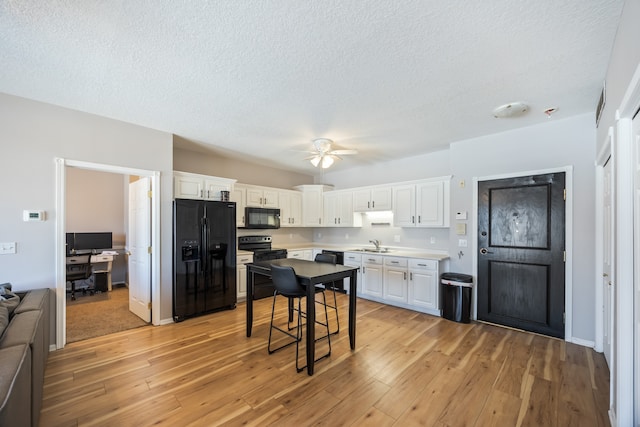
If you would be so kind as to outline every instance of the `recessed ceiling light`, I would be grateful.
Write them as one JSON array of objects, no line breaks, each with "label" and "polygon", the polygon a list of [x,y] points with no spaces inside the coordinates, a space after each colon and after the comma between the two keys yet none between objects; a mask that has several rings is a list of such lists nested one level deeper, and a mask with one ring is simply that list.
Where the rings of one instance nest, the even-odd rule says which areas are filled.
[{"label": "recessed ceiling light", "polygon": [[493,114],[495,118],[507,118],[516,117],[520,116],[524,114],[528,111],[528,107],[525,103],[521,102],[514,102],[497,107],[493,110]]}]

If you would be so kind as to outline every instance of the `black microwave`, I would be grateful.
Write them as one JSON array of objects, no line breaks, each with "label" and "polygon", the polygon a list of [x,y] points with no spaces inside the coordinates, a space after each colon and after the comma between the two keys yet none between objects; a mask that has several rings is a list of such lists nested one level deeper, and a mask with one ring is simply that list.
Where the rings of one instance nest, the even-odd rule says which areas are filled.
[{"label": "black microwave", "polygon": [[280,209],[261,208],[253,207],[245,207],[245,224],[244,228],[253,229],[276,229],[280,228]]}]

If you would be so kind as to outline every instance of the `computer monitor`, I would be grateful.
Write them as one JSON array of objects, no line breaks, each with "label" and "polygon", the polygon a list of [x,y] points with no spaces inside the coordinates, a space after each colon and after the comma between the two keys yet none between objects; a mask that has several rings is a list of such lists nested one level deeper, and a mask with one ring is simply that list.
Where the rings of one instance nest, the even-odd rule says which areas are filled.
[{"label": "computer monitor", "polygon": [[[111,249],[113,247],[112,236],[112,232],[83,232],[81,233],[67,233],[67,250],[70,252],[78,252],[95,251],[107,249]],[[73,243],[69,244],[71,240]]]}]

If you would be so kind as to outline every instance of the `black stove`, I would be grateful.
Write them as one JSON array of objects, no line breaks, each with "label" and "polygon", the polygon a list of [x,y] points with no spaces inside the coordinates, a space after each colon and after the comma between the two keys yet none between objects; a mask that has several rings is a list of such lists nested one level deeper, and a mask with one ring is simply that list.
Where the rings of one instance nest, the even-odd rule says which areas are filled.
[{"label": "black stove", "polygon": [[238,250],[244,250],[253,252],[254,256],[254,261],[264,261],[274,259],[287,258],[287,250],[285,249],[272,248],[272,236],[266,235],[259,235],[257,236],[242,236],[238,238]]},{"label": "black stove", "polygon": [[[253,236],[242,236],[238,238],[238,250],[253,251],[253,258],[254,262],[267,261],[277,259],[282,259],[287,257],[287,249],[272,248],[272,236],[266,235],[255,235]],[[254,299],[259,299],[273,296],[275,289],[270,279],[256,276],[254,292]]]}]

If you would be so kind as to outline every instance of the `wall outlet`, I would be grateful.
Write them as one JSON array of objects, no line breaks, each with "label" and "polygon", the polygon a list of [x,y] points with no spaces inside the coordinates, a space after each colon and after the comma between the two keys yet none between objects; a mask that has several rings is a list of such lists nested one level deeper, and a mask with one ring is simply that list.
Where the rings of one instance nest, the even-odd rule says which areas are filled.
[{"label": "wall outlet", "polygon": [[349,238],[349,234],[347,233],[345,233],[345,240],[348,240]]},{"label": "wall outlet", "polygon": [[459,239],[458,244],[459,247],[467,247],[467,239]]},{"label": "wall outlet", "polygon": [[401,242],[401,236],[399,235],[394,235],[394,242],[398,243]]},{"label": "wall outlet", "polygon": [[322,233],[320,232],[317,233],[317,238],[320,239],[322,238]]},{"label": "wall outlet", "polygon": [[7,242],[3,243],[0,243],[0,254],[15,254],[16,252],[16,242]]},{"label": "wall outlet", "polygon": [[431,244],[435,244],[436,242],[436,238],[433,236],[430,237],[430,242]]}]

